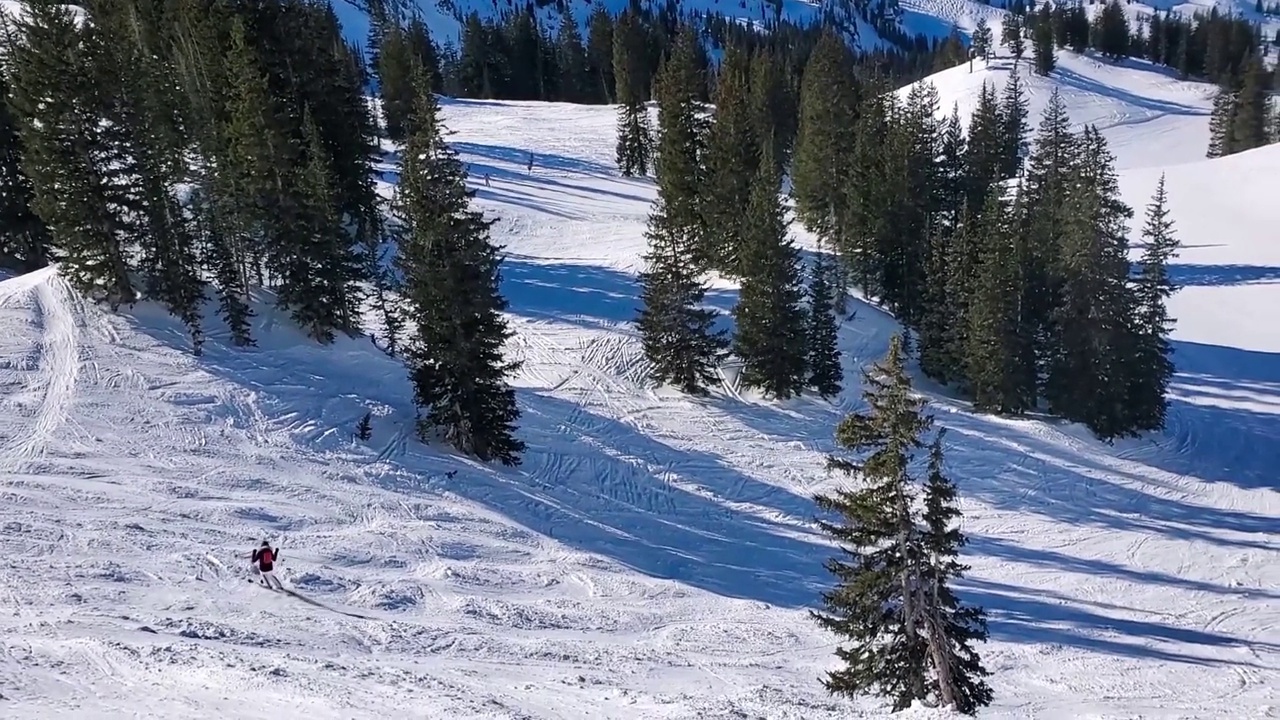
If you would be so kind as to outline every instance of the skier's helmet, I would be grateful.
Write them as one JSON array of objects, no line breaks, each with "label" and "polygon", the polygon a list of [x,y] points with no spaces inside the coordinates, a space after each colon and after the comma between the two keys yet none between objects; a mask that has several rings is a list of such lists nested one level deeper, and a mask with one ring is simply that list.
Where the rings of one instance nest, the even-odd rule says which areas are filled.
[{"label": "skier's helmet", "polygon": [[269,547],[269,541],[265,539],[261,542],[261,547]]}]

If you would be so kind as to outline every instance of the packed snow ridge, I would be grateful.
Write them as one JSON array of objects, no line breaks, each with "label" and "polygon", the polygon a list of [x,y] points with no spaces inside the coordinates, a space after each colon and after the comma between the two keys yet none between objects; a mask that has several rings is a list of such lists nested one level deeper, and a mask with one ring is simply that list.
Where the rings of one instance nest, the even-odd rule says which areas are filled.
[{"label": "packed snow ridge", "polygon": [[[189,356],[182,326],[154,306],[111,315],[78,299],[52,269],[0,281],[0,714],[3,718],[407,718],[834,719],[886,717],[881,703],[830,698],[818,680],[834,664],[833,643],[806,615],[830,581],[821,564],[834,551],[814,528],[811,496],[840,482],[822,469],[835,421],[858,401],[857,368],[879,358],[896,326],[890,317],[861,302],[841,330],[848,390],[834,405],[808,398],[778,404],[728,392],[698,401],[649,387],[632,319],[639,303],[635,279],[653,184],[616,176],[612,108],[529,103],[446,101],[443,114],[506,254],[503,289],[510,301],[526,457],[520,469],[487,468],[413,439],[411,395],[402,368],[363,338],[318,348],[260,304],[255,349],[234,349],[212,333],[203,358]],[[980,416],[940,392],[929,397],[941,424],[949,429],[948,464],[960,487],[971,572],[961,591],[990,612],[991,641],[981,648],[997,696],[989,718],[1280,718],[1280,382],[1280,247],[1275,242],[1274,178],[1280,175],[1280,145],[1205,162],[1206,90],[1136,64],[1115,66],[1063,54],[1057,84],[1076,122],[1097,122],[1117,149],[1127,201],[1140,210],[1164,172],[1183,251],[1174,272],[1185,288],[1174,298],[1178,369],[1167,431],[1108,447],[1068,424]],[[292,596],[249,583],[248,552],[265,536],[282,545],[280,573]],[[935,76],[945,104],[970,102],[975,85],[1009,72],[999,64]],[[708,302],[727,312],[737,290],[719,282]],[[352,438],[366,411],[375,419],[368,444]],[[942,716],[919,707],[902,718]],[[1037,100],[1051,88],[1031,82]]]}]

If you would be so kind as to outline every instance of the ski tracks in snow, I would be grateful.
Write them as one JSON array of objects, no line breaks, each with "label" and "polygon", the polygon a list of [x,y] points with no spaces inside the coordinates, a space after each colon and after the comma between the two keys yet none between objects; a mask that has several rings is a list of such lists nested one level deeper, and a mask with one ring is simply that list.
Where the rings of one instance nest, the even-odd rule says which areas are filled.
[{"label": "ski tracks in snow", "polygon": [[73,307],[78,304],[64,280],[50,270],[32,289],[20,288],[17,292],[0,290],[0,306],[6,305],[27,291],[34,292],[37,311],[34,322],[40,331],[38,364],[35,372],[24,384],[23,392],[39,398],[36,407],[28,414],[14,413],[6,431],[9,436],[0,448],[0,472],[20,471],[27,463],[40,457],[58,429],[66,420],[74,395],[80,365],[78,344],[79,330]]}]

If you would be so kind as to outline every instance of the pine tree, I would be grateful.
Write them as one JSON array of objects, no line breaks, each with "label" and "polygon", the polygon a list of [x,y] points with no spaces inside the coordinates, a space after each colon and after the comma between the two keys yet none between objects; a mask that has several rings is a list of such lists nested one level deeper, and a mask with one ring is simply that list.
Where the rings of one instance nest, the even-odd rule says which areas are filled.
[{"label": "pine tree", "polygon": [[120,230],[139,251],[137,269],[142,272],[146,295],[163,304],[188,327],[194,354],[201,355],[204,338],[201,314],[205,291],[192,225],[178,194],[178,187],[188,179],[188,159],[195,146],[181,111],[175,70],[165,59],[160,39],[147,29],[157,19],[144,17],[138,5],[114,2],[91,2],[87,6],[99,53],[115,67],[130,69],[116,75],[114,92],[119,98],[114,115],[131,160],[127,165],[134,176],[133,212]]},{"label": "pine tree", "polygon": [[380,41],[380,50],[377,61],[377,70],[383,120],[387,138],[396,142],[402,142],[407,135],[406,121],[412,110],[413,96],[410,75],[414,57],[406,34],[398,25],[385,28]]},{"label": "pine tree", "polygon": [[[1052,17],[1049,3],[1042,3],[1037,13],[1032,37],[1036,73],[1042,76],[1048,76],[1056,66],[1056,55],[1054,33],[1052,25]],[[1153,18],[1158,16],[1153,14]]]},{"label": "pine tree", "polygon": [[127,224],[122,212],[128,201],[120,126],[103,120],[119,98],[98,82],[111,64],[94,53],[104,45],[90,42],[91,29],[82,29],[69,7],[54,0],[25,0],[20,17],[14,21],[18,40],[11,49],[13,104],[20,117],[23,167],[33,186],[32,208],[49,229],[65,276],[81,294],[106,301],[113,308],[136,301],[137,294],[129,276],[128,251],[120,230]]},{"label": "pine tree", "polygon": [[858,116],[859,92],[854,76],[850,51],[843,37],[829,30],[821,36],[805,68],[800,97],[800,120],[791,176],[797,216],[807,228],[844,256],[849,254],[842,231],[848,209],[846,192],[836,178],[849,178],[856,145],[855,122]]},{"label": "pine tree", "polygon": [[966,204],[971,213],[976,214],[983,205],[993,185],[1001,179],[1002,171],[1008,164],[1009,143],[1005,141],[1006,134],[995,90],[990,84],[984,81],[977,105],[970,120],[965,153],[965,190]]},{"label": "pine tree", "polygon": [[619,104],[616,161],[622,176],[648,175],[653,144],[649,115],[644,103],[647,76],[644,65],[642,28],[637,19],[629,10],[620,16],[613,34],[613,69],[616,97]]},{"label": "pine tree", "polygon": [[606,104],[614,102],[615,94],[614,67],[614,22],[612,17],[603,6],[597,5],[593,9],[589,20],[587,46],[586,50],[589,96],[594,103]]},{"label": "pine tree", "polygon": [[974,641],[985,641],[988,637],[985,613],[982,608],[961,603],[950,587],[951,582],[962,577],[970,568],[957,560],[960,548],[968,542],[954,523],[962,515],[956,506],[956,487],[943,472],[943,442],[945,431],[939,431],[931,445],[927,479],[924,491],[923,541],[929,560],[925,573],[925,624],[928,629],[929,651],[936,674],[940,704],[971,715],[991,702],[994,694],[984,680],[989,674],[970,644]]},{"label": "pine tree", "polygon": [[1137,348],[1131,359],[1126,405],[1132,417],[1135,429],[1145,431],[1164,428],[1168,405],[1166,392],[1175,370],[1171,357],[1173,350],[1168,338],[1174,323],[1167,310],[1167,301],[1177,289],[1168,272],[1168,264],[1176,256],[1179,244],[1173,232],[1173,224],[1169,217],[1164,179],[1162,175],[1146,214],[1146,220],[1142,233],[1145,245],[1136,276],[1132,279],[1133,291],[1136,299],[1134,320]]},{"label": "pine tree", "polygon": [[1268,144],[1269,76],[1261,58],[1257,53],[1253,53],[1246,62],[1239,92],[1236,96],[1235,111],[1232,119],[1230,132],[1232,152],[1240,152]]},{"label": "pine tree", "polygon": [[585,102],[590,95],[587,59],[577,21],[570,7],[561,17],[557,43],[557,61],[560,72],[560,94],[563,101],[575,103]]},{"label": "pine tree", "polygon": [[1021,276],[1023,262],[1019,255],[1018,228],[1007,201],[994,191],[988,198],[981,216],[978,238],[980,245],[978,265],[967,315],[967,351],[965,364],[968,372],[968,386],[973,396],[975,409],[988,412],[1018,413],[1029,409],[1035,398],[1035,379],[1020,362],[1025,355],[1020,345],[1031,340],[1023,336],[1019,321],[1024,280]]},{"label": "pine tree", "polygon": [[980,17],[972,35],[972,46],[975,53],[985,61],[989,61],[993,43],[993,33],[985,17]]},{"label": "pine tree", "polygon": [[1015,66],[1022,57],[1025,51],[1025,25],[1023,16],[1016,13],[1008,13],[1005,18],[1002,30],[1002,40],[1010,49],[1015,58]]},{"label": "pine tree", "polygon": [[1213,158],[1225,156],[1234,152],[1234,142],[1232,131],[1236,106],[1236,94],[1226,87],[1219,87],[1214,97],[1210,118],[1209,127],[1210,139],[1206,157]]},{"label": "pine tree", "polygon": [[1021,175],[1023,160],[1027,147],[1026,138],[1027,128],[1028,102],[1024,93],[1019,73],[1014,71],[1005,86],[1000,106],[1002,158],[999,176],[1001,180],[1010,179]]},{"label": "pine tree", "polygon": [[[864,398],[869,412],[849,414],[836,429],[837,444],[854,457],[829,459],[829,465],[859,479],[859,487],[816,497],[820,509],[839,514],[839,522],[819,521],[820,527],[841,545],[842,554],[825,565],[838,580],[836,588],[821,595],[827,612],[811,612],[818,623],[852,645],[835,650],[845,667],[827,674],[823,684],[833,693],[857,696],[870,692],[890,698],[893,711],[905,709],[915,701],[939,701],[969,714],[990,702],[993,695],[983,679],[988,674],[968,644],[987,638],[983,610],[959,604],[950,590],[948,582],[961,576],[965,568],[954,560],[964,537],[950,525],[957,516],[952,487],[942,474],[941,440],[933,441],[929,475],[923,483],[910,472],[934,420],[924,413],[924,401],[913,394],[901,336],[894,336],[887,357],[864,374]],[[916,505],[924,494],[924,511]]]},{"label": "pine tree", "polygon": [[689,394],[706,395],[708,385],[715,380],[719,356],[728,344],[722,332],[713,330],[716,311],[700,307],[707,290],[700,277],[707,260],[703,252],[701,207],[698,199],[700,122],[696,105],[697,71],[694,62],[694,37],[687,29],[679,38],[675,49],[658,77],[659,143],[656,156],[658,195],[650,214],[646,234],[650,245],[645,257],[646,269],[640,276],[643,304],[637,322],[653,382],[672,385]]},{"label": "pine tree", "polygon": [[1095,20],[1097,41],[1096,46],[1101,53],[1117,62],[1129,55],[1130,43],[1130,29],[1124,7],[1119,0],[1109,0]]},{"label": "pine tree", "polygon": [[418,422],[418,435],[425,440],[439,432],[452,447],[486,462],[496,460],[505,465],[517,465],[526,445],[514,435],[519,412],[513,388],[504,379],[520,365],[503,359],[503,345],[512,335],[502,314],[508,305],[499,290],[501,260],[487,233],[493,222],[468,207],[473,193],[465,187],[465,170],[455,151],[444,143],[436,103],[424,71],[416,65],[412,76],[415,93],[413,133],[408,137],[394,211],[404,228],[396,264],[404,279],[404,300],[415,327],[403,351],[417,406],[425,412]]},{"label": "pine tree", "polygon": [[1109,439],[1129,433],[1122,401],[1127,383],[1124,359],[1133,349],[1132,325],[1133,299],[1128,289],[1127,220],[1133,213],[1120,199],[1111,156],[1101,135],[1091,126],[1080,139],[1081,158],[1073,168],[1068,187],[1061,244],[1052,269],[1060,285],[1060,294],[1050,314],[1054,335],[1049,346],[1044,394],[1051,411],[1071,421],[1086,423],[1100,438]]},{"label": "pine tree", "polygon": [[739,299],[733,311],[735,322],[733,351],[743,363],[742,375],[744,386],[761,389],[768,396],[783,400],[801,394],[807,382],[806,323],[798,251],[791,240],[780,199],[781,182],[767,140],[761,152],[760,163],[751,187],[738,266],[742,277]]},{"label": "pine tree", "polygon": [[705,160],[707,180],[703,191],[707,246],[704,250],[711,262],[711,267],[728,274],[739,274],[738,255],[744,242],[750,220],[744,212],[752,191],[752,179],[756,172],[761,138],[756,136],[752,121],[749,57],[743,49],[732,45],[726,50],[716,87],[714,120],[708,134]]},{"label": "pine tree", "polygon": [[790,166],[791,153],[797,130],[797,114],[794,95],[788,82],[785,68],[765,49],[757,49],[752,56],[750,77],[753,132],[755,138],[772,138],[772,154],[781,173]]},{"label": "pine tree", "polygon": [[17,121],[10,108],[8,83],[0,72],[0,267],[22,273],[33,271],[47,265],[51,252],[49,232],[43,221],[32,209],[33,191],[32,185],[23,168],[23,152]]},{"label": "pine tree", "polygon": [[364,441],[368,441],[371,437],[372,433],[371,420],[371,412],[367,412],[357,424],[356,435],[357,439]]},{"label": "pine tree", "polygon": [[813,264],[807,293],[808,301],[807,324],[805,342],[807,350],[808,386],[812,388],[823,398],[831,398],[839,395],[842,389],[843,370],[838,342],[838,325],[835,308],[834,293],[844,291],[833,282],[835,276],[833,261],[828,254],[820,250]]}]

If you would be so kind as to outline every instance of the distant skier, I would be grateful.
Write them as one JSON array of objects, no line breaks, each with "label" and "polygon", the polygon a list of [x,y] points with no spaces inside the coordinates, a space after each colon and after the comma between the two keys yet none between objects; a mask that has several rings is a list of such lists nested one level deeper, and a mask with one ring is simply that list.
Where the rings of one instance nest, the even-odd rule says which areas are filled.
[{"label": "distant skier", "polygon": [[531,173],[533,169],[534,165],[534,155],[533,151],[529,151],[527,163],[527,172]]},{"label": "distant skier", "polygon": [[253,551],[251,561],[258,571],[264,583],[268,588],[272,588],[271,580],[275,582],[275,589],[284,590],[281,581],[273,574],[273,564],[280,556],[278,548],[272,549],[268,541],[263,539],[261,547]]}]

